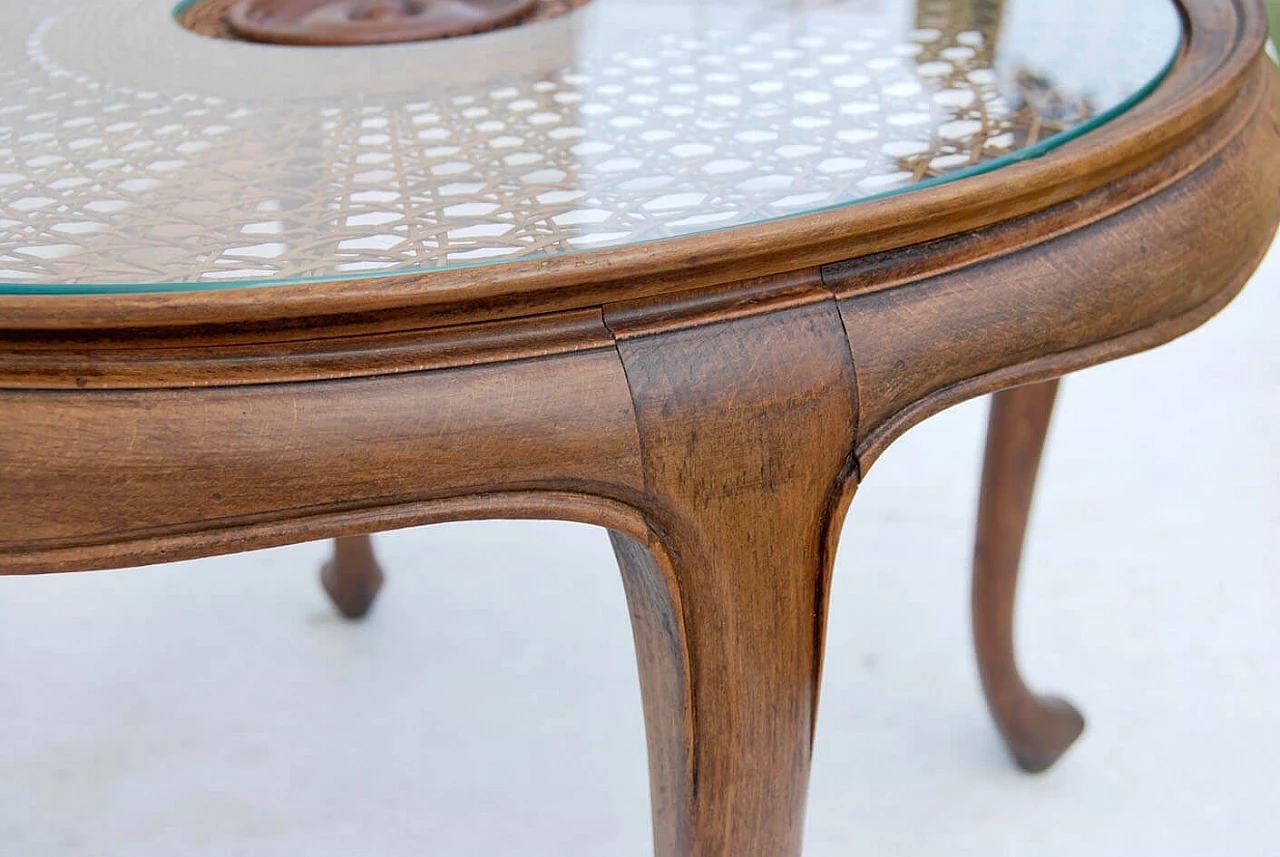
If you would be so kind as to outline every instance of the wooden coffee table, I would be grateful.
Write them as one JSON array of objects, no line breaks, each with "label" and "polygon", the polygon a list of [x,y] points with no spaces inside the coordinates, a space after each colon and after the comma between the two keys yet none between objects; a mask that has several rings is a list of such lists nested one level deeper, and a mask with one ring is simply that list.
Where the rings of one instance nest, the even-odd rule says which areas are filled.
[{"label": "wooden coffee table", "polygon": [[446,520],[541,517],[608,527],[633,618],[649,748],[655,845],[658,855],[799,855],[831,564],[843,517],[864,472],[906,428],[956,402],[994,391],[974,578],[974,630],[987,701],[1016,760],[1030,771],[1048,768],[1084,726],[1069,703],[1031,693],[1016,672],[1011,633],[1017,567],[1035,473],[1059,375],[1160,344],[1200,324],[1236,295],[1270,243],[1280,215],[1280,81],[1262,52],[1266,20],[1257,0],[1185,0],[1099,1],[1057,12],[1049,1],[931,3],[875,14],[839,4],[702,6],[601,0],[520,28],[423,45],[352,49],[264,48],[183,32],[140,0],[56,0],[22,9],[0,43],[14,67],[0,69],[0,365],[0,574],[115,568],[339,536],[325,582],[346,613],[362,613],[381,579],[363,533]]}]

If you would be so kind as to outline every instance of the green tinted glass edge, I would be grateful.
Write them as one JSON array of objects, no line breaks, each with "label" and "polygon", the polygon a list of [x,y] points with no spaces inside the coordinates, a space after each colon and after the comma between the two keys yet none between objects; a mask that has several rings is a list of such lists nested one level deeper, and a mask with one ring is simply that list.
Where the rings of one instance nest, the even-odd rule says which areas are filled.
[{"label": "green tinted glass edge", "polygon": [[[440,267],[363,272],[341,276],[327,276],[142,284],[35,284],[0,282],[0,294],[21,295],[73,295],[169,293],[228,290],[416,276],[447,270],[482,269],[535,259],[549,259],[549,254],[478,262]],[[702,235],[739,229],[746,225],[774,222],[788,218],[831,211],[958,181],[992,172],[1010,165],[1036,159],[1118,118],[1147,98],[1167,77],[1181,51],[1186,36],[1184,28],[1166,64],[1150,81],[1121,102],[1077,127],[1050,137],[1034,145],[999,158],[942,176],[861,198],[803,212],[759,220],[752,224],[744,224],[700,231],[689,235]],[[567,256],[600,251],[585,248],[556,255]],[[610,249],[655,242],[650,240],[613,245]],[[197,0],[185,0],[174,8],[174,14]]]}]

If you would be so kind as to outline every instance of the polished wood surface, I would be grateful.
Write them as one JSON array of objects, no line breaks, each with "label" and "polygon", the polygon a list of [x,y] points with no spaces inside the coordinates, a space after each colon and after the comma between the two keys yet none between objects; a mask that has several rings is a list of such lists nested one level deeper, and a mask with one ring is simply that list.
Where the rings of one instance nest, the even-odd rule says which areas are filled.
[{"label": "polished wood surface", "polygon": [[988,706],[1014,758],[1022,768],[1033,773],[1046,770],[1074,743],[1084,729],[1084,718],[1067,700],[1035,694],[1028,689],[1018,670],[1014,645],[1014,607],[1019,566],[1038,468],[1059,382],[1055,380],[1002,391],[993,396],[983,469],[973,569],[972,618],[979,670]]},{"label": "polished wood surface", "polygon": [[[561,258],[399,277],[193,294],[0,297],[0,554],[5,574],[117,567],[465,518],[542,517],[583,521],[610,529],[633,618],[649,745],[656,850],[660,857],[798,856],[820,678],[828,577],[841,523],[860,479],[884,448],[912,424],[962,399],[1032,383],[1159,344],[1199,325],[1243,287],[1280,221],[1280,81],[1261,51],[1265,23],[1255,0],[1187,0],[1190,39],[1168,80],[1140,107],[1048,155],[960,182],[779,222]],[[974,593],[979,657],[995,716],[1023,765],[1043,768],[1070,742],[1074,722],[1064,707],[1032,697],[1017,676],[1010,629],[1017,556],[1050,388],[1032,386],[1002,396],[994,424]],[[366,542],[343,540],[328,580],[339,593],[373,578]],[[338,595],[350,614],[368,606],[365,596]]]},{"label": "polished wood surface", "polygon": [[831,562],[825,537],[832,526],[832,498],[851,476],[854,407],[851,365],[838,314],[829,299],[815,290],[814,301],[772,313],[690,329],[667,329],[663,314],[622,309],[614,324],[635,403],[643,452],[648,532],[645,543],[627,544],[617,552],[625,574],[656,574],[676,584],[667,611],[680,607],[684,632],[674,635],[646,620],[635,627],[639,651],[678,646],[668,657],[681,665],[685,679],[673,686],[668,665],[642,678],[650,750],[655,838],[660,854],[800,854],[803,814],[817,701],[819,655]]},{"label": "polished wood surface", "polygon": [[269,0],[240,0],[228,11],[227,20],[232,32],[244,39],[284,45],[309,46],[341,46],[383,44],[454,37],[483,32],[509,24],[532,11],[535,0],[467,0],[463,2],[442,2],[436,0]]},{"label": "polished wood surface", "polygon": [[371,539],[367,534],[336,538],[333,543],[333,555],[322,567],[320,577],[322,585],[337,609],[348,619],[361,619],[367,614],[384,582],[385,575],[375,555]]}]

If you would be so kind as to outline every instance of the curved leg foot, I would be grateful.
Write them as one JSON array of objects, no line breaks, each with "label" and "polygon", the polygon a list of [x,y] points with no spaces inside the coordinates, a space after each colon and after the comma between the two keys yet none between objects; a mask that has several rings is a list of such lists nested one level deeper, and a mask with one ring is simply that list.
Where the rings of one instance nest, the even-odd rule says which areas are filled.
[{"label": "curved leg foot", "polygon": [[1007,745],[1020,767],[1032,773],[1047,770],[1072,744],[1084,729],[1084,718],[1070,703],[1053,696],[1039,696],[1029,691],[1018,670],[1013,641],[1013,625],[1017,578],[1026,526],[1042,450],[1059,382],[1055,380],[998,392],[992,400],[979,506],[972,593],[972,618],[979,669],[988,706]]},{"label": "curved leg foot", "polygon": [[371,538],[367,535],[335,538],[333,556],[321,569],[321,583],[337,608],[347,619],[358,619],[366,615],[384,581],[384,575],[373,552]]},{"label": "curved leg foot", "polygon": [[768,319],[718,325],[619,342],[642,436],[648,534],[642,537],[612,534],[632,616],[648,739],[655,852],[660,857],[800,857],[830,565],[826,537],[838,524],[834,490],[848,474],[854,415],[847,346],[835,312],[827,304]]}]

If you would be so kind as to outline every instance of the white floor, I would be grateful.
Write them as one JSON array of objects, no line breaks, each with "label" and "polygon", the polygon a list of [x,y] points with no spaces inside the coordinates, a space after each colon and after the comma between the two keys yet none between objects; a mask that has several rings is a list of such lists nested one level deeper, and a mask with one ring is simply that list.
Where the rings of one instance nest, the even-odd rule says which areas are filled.
[{"label": "white floor", "polygon": [[[313,579],[322,544],[129,572],[0,580],[0,852],[5,857],[241,856],[640,857],[650,850],[642,725],[622,592],[604,532],[576,525],[496,522],[442,526],[387,535],[378,542],[391,579],[370,621],[354,626],[335,619]],[[870,472],[848,520],[836,571],[825,686],[808,821],[808,855],[1234,855],[1275,855],[1280,841],[1280,382],[1280,256],[1277,250],[1240,299],[1211,324],[1169,347],[1075,376],[1065,385],[1044,469],[1025,571],[1020,630],[1025,671],[1033,685],[1070,695],[1090,717],[1085,738],[1057,769],[1039,778],[1021,775],[1006,761],[981,703],[967,632],[967,567],[985,404],[967,403],[910,432]]]}]

